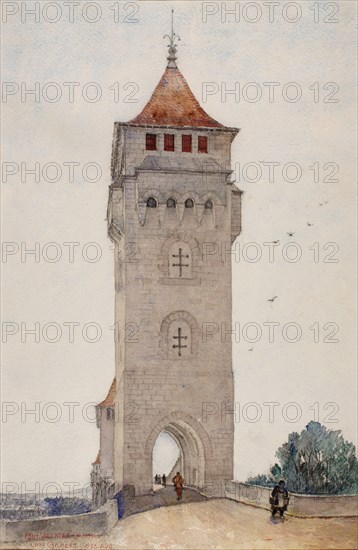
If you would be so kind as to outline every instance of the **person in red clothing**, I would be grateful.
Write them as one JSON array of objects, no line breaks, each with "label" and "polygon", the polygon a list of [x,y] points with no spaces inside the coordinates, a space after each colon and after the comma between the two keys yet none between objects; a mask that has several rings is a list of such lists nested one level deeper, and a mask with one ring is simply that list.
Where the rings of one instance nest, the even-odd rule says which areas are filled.
[{"label": "person in red clothing", "polygon": [[177,494],[177,500],[180,500],[182,497],[182,492],[184,483],[184,479],[181,475],[178,471],[176,475],[172,480],[174,484],[175,490]]}]

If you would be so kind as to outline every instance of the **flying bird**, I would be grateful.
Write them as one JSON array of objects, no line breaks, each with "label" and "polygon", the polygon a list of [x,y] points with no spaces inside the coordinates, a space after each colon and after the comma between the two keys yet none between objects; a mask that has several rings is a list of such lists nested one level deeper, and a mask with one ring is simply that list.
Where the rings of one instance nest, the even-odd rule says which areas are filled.
[{"label": "flying bird", "polygon": [[250,348],[248,351],[253,351],[254,348]]},{"label": "flying bird", "polygon": [[319,203],[319,206],[324,206],[322,205],[327,204],[330,202],[328,201],[324,201],[323,203]]},{"label": "flying bird", "polygon": [[267,300],[268,302],[272,302],[273,303],[276,298],[277,300],[278,296],[274,296],[273,298]]},{"label": "flying bird", "polygon": [[281,241],[278,240],[276,240],[271,242],[274,244],[277,244]]},{"label": "flying bird", "polygon": [[296,233],[292,232],[287,232],[287,235],[291,236],[290,237],[294,235]]},{"label": "flying bird", "polygon": [[312,223],[308,222],[307,221],[307,226],[309,226],[309,227],[313,225]]}]

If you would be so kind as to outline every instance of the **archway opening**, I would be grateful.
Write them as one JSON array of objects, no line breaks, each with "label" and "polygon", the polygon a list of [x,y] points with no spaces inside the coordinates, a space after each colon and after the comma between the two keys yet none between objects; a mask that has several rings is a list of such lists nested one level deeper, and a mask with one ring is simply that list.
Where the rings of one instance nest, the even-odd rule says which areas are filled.
[{"label": "archway opening", "polygon": [[[155,431],[148,441],[151,447],[152,461],[152,485],[158,489],[160,488],[159,483],[155,483],[155,476],[161,472],[153,471],[154,455],[156,468],[159,469],[158,457],[160,453],[160,444],[164,443],[164,439],[158,437],[164,432],[173,439],[180,451],[177,461],[173,466],[168,476],[168,483],[171,484],[175,473],[179,471],[184,478],[185,482],[185,486],[198,487],[203,487],[205,478],[205,454],[203,442],[196,429],[190,424],[181,418],[182,413],[172,413],[174,418],[167,423],[162,423],[161,431]],[[210,450],[207,443],[207,451],[210,452]],[[156,443],[159,438],[158,446],[156,448]],[[193,424],[192,419],[189,418]]]},{"label": "archway opening", "polygon": [[168,432],[162,431],[157,438],[153,448],[152,467],[153,489],[156,490],[164,488],[165,484],[163,478],[163,474],[165,477],[165,481],[169,484],[171,484],[172,477],[175,476],[173,472],[182,469],[183,455],[179,442]]}]

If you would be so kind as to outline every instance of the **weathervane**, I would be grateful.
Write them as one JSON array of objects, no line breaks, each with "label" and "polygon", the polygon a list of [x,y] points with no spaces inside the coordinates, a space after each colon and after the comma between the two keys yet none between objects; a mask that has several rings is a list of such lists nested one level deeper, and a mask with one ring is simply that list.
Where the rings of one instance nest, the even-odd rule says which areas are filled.
[{"label": "weathervane", "polygon": [[172,8],[171,15],[171,35],[164,35],[163,39],[164,38],[168,38],[170,42],[168,46],[168,50],[169,54],[167,58],[168,59],[168,63],[167,67],[170,68],[177,68],[176,63],[176,55],[177,47],[175,43],[176,38],[179,42],[180,41],[180,37],[174,32],[173,27],[173,17],[174,11]]}]

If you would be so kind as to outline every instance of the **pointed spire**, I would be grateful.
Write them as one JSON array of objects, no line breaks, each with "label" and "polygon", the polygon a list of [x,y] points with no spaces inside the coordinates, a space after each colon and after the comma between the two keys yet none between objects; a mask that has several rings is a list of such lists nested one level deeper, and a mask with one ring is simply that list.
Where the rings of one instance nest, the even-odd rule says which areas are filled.
[{"label": "pointed spire", "polygon": [[176,38],[179,42],[180,41],[180,37],[174,32],[173,19],[174,10],[172,8],[171,15],[171,35],[164,35],[163,39],[164,38],[168,38],[170,42],[168,46],[168,52],[169,54],[167,58],[168,62],[167,68],[172,68],[176,69],[177,67],[176,62],[177,56],[176,58],[177,46],[175,43]]}]

